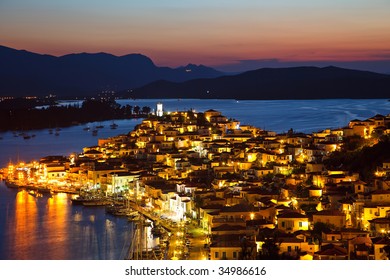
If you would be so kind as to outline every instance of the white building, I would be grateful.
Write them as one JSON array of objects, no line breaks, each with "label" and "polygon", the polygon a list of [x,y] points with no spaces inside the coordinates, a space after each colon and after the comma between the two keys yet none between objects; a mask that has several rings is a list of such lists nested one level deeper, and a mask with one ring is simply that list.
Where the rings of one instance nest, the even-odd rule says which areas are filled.
[{"label": "white building", "polygon": [[161,117],[163,116],[163,104],[159,102],[158,104],[157,102],[156,111],[156,116]]}]

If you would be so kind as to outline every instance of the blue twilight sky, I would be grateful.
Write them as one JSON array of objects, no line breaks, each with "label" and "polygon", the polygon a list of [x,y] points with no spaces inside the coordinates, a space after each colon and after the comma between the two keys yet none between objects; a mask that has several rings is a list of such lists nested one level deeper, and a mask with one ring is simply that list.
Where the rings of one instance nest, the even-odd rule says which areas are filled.
[{"label": "blue twilight sky", "polygon": [[255,0],[179,0],[175,1],[151,0],[69,0],[65,1],[43,0],[0,0],[0,44],[14,48],[55,55],[83,52],[106,52],[118,55],[133,53],[141,53],[151,57],[158,66],[179,66],[189,63],[204,64],[228,71],[237,71],[257,68],[263,66],[275,67],[308,64],[326,65],[331,64],[355,68],[365,68],[390,73],[390,0],[319,0],[315,1],[303,0],[277,0],[273,1]]}]

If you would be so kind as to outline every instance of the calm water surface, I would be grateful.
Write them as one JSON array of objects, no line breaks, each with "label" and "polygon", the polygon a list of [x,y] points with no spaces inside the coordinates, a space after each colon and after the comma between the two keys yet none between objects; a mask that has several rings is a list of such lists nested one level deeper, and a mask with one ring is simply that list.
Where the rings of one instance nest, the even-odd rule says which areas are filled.
[{"label": "calm water surface", "polygon": [[238,120],[243,124],[247,124],[280,133],[285,132],[292,128],[296,131],[309,133],[326,128],[336,128],[344,126],[352,119],[364,119],[379,114],[390,114],[390,102],[386,99],[353,99],[305,100],[220,100],[212,99],[208,100],[190,99],[177,99],[161,100],[153,99],[151,100],[120,100],[117,102],[123,105],[128,104],[155,108],[157,102],[162,102],[166,111],[185,110],[194,109],[201,112],[211,109],[221,111],[227,118],[234,118]]},{"label": "calm water surface", "polygon": [[35,197],[22,190],[9,189],[1,181],[0,191],[0,259],[17,260],[113,260],[124,259],[131,242],[132,230],[132,224],[125,219],[106,215],[104,207],[87,207],[71,204],[70,197],[65,194],[56,194],[52,196]]},{"label": "calm water surface", "polygon": [[[64,194],[58,194],[51,197],[36,198],[25,192],[8,188],[0,181],[0,259],[20,260],[27,259],[59,260],[76,259],[124,259],[131,239],[131,224],[125,219],[106,215],[104,208],[91,208],[72,205],[68,196]],[[226,117],[236,118],[243,124],[248,124],[261,128],[278,132],[284,132],[291,128],[297,131],[308,133],[326,128],[335,128],[344,126],[352,119],[365,119],[375,114],[390,114],[390,102],[383,100],[281,100],[263,101],[209,100],[158,100],[118,100],[121,105],[128,104],[155,108],[157,102],[162,102],[166,111],[194,109],[201,112],[210,109],[220,110]],[[142,121],[140,119],[114,121],[120,126],[115,131],[108,127],[113,122],[92,123],[65,128],[60,131],[60,135],[49,134],[48,130],[30,131],[37,136],[26,141],[23,137],[14,137],[12,132],[0,133],[0,166],[4,167],[10,161],[28,161],[50,155],[68,155],[73,152],[80,153],[83,147],[97,145],[98,138],[104,138],[120,134],[126,134]],[[87,126],[91,127],[104,124],[104,129],[99,130],[98,136],[92,136],[91,131],[82,130]]]}]

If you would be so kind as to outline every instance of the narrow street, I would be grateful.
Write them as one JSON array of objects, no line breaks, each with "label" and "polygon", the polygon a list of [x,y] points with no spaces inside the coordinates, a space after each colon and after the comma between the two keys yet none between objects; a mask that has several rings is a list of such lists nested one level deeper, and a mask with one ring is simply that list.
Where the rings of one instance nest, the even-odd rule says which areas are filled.
[{"label": "narrow street", "polygon": [[165,249],[164,259],[171,260],[204,260],[208,259],[208,251],[204,248],[207,236],[205,231],[191,223],[189,224],[182,223],[174,224],[169,219],[162,219],[134,203],[131,203],[131,207],[147,218],[167,230],[169,235],[170,235],[166,250]]}]

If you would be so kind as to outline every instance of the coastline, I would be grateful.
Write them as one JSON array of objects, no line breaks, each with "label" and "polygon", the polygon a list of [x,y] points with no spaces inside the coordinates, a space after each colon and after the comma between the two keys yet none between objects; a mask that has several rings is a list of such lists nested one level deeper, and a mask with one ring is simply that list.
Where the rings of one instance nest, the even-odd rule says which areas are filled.
[{"label": "coastline", "polygon": [[[213,254],[209,246],[226,241],[219,241],[219,233],[212,239],[212,232],[227,231],[226,235],[249,234],[248,249],[254,246],[254,236],[249,226],[256,215],[260,215],[260,206],[254,201],[247,205],[245,209],[229,210],[249,202],[242,195],[234,197],[234,190],[245,193],[247,188],[255,190],[255,194],[265,192],[266,179],[260,171],[265,170],[275,178],[286,182],[293,179],[298,182],[288,195],[282,192],[266,194],[275,196],[284,206],[285,201],[293,204],[298,198],[306,202],[307,197],[300,197],[303,193],[295,193],[298,185],[310,191],[323,191],[328,194],[336,190],[324,186],[326,178],[321,177],[311,182],[317,186],[310,190],[310,184],[304,182],[303,178],[310,179],[310,175],[329,176],[321,173],[315,175],[307,173],[307,166],[314,161],[322,164],[322,160],[346,147],[351,136],[361,139],[361,144],[374,147],[390,134],[388,127],[389,115],[377,115],[365,120],[351,120],[346,126],[332,130],[328,129],[311,134],[295,133],[292,129],[285,133],[280,134],[252,126],[242,126],[246,133],[237,126],[238,120],[224,116],[221,112],[211,109],[204,112],[177,111],[160,118],[143,119],[134,129],[125,135],[119,135],[100,140],[97,146],[83,148],[83,152],[64,158],[64,162],[49,158],[37,163],[30,163],[8,167],[4,174],[4,178],[15,178],[27,182],[43,180],[49,184],[53,182],[61,183],[74,178],[91,194],[95,192],[106,197],[134,197],[132,209],[164,226],[171,234],[172,238],[167,245],[165,259],[191,257],[191,238],[187,236],[186,225],[193,225],[192,229],[205,231],[205,235],[199,235],[196,243],[205,247],[197,246],[202,257],[216,259],[219,254]],[[225,201],[220,205],[209,204],[215,211],[245,213],[231,220],[222,215],[220,225],[212,224],[205,212],[200,216],[202,205],[197,204],[203,192],[210,196],[223,189],[219,198]],[[340,169],[338,175],[351,182],[359,182],[366,179],[358,170],[356,175]],[[83,201],[82,206],[106,206],[115,201]],[[237,143],[241,144],[243,157],[232,157],[230,151]],[[308,216],[304,209],[285,206],[290,210],[299,211],[299,215]],[[299,230],[309,231],[309,222],[304,222]],[[248,229],[237,232],[230,232],[245,225]],[[289,148],[297,141],[296,153]],[[349,229],[356,229],[359,227],[351,222]],[[155,133],[162,124],[162,133]],[[255,151],[246,148],[247,142]],[[210,201],[218,203],[218,196]],[[351,195],[360,195],[351,189]],[[163,218],[168,213],[169,217],[167,221]],[[379,138],[379,129],[384,137]],[[259,257],[251,253],[250,258]],[[197,133],[192,130],[199,126]],[[227,183],[229,178],[234,184]],[[286,228],[289,235],[291,228]],[[144,250],[138,246],[137,251]],[[370,184],[370,192],[374,191]],[[164,160],[158,159],[159,154]],[[153,193],[157,189],[159,194]]]}]

